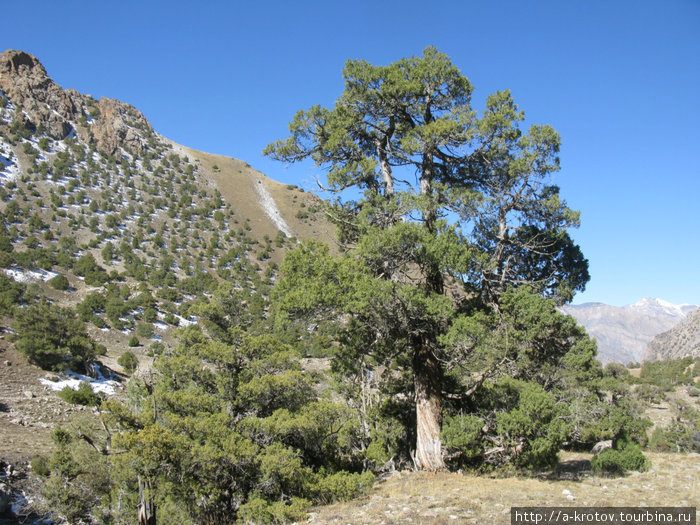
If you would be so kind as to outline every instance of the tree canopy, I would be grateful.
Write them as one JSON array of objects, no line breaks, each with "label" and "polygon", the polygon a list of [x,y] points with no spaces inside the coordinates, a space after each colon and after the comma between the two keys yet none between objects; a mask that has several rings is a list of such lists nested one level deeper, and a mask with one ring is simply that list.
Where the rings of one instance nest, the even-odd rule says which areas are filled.
[{"label": "tree canopy", "polygon": [[[345,88],[332,109],[316,106],[296,114],[289,127],[290,136],[267,146],[265,154],[288,163],[310,159],[328,172],[324,187],[337,195],[327,211],[336,222],[344,256],[335,260],[326,249],[310,242],[289,255],[282,269],[284,277],[278,289],[284,317],[335,321],[340,351],[347,361],[408,371],[406,390],[413,393],[415,420],[408,432],[415,437],[414,462],[420,469],[444,469],[444,452],[440,437],[445,396],[470,397],[488,377],[499,375],[520,358],[508,342],[491,346],[491,356],[464,372],[482,382],[462,381],[461,392],[449,392],[450,377],[444,374],[476,352],[479,346],[469,329],[480,318],[482,333],[487,325],[484,316],[496,315],[498,327],[503,319],[503,301],[514,287],[564,304],[588,281],[587,262],[567,231],[579,224],[579,214],[566,206],[550,176],[559,169],[560,137],[549,125],[531,125],[527,131],[519,129],[524,116],[508,90],[490,94],[481,113],[471,106],[472,85],[447,56],[428,46],[422,56],[402,59],[387,66],[372,65],[363,60],[349,60],[344,67]],[[548,342],[531,349],[536,360],[555,362],[572,352],[578,341],[560,337],[554,329]]]},{"label": "tree canopy", "polygon": [[55,306],[45,301],[41,301],[24,308],[17,308],[13,327],[17,334],[15,338],[15,345],[29,360],[43,368],[61,370],[72,366],[79,370],[85,370],[94,360],[97,355],[95,345],[88,335],[83,323],[77,319],[72,309]]}]

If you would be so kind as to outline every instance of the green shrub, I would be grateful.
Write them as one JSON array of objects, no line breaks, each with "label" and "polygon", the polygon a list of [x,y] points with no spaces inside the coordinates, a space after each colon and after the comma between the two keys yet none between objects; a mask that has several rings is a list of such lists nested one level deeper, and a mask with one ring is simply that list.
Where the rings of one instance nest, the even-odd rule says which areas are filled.
[{"label": "green shrub", "polygon": [[51,141],[48,137],[44,136],[39,139],[38,144],[41,150],[48,152],[50,150],[51,146]]},{"label": "green shrub", "polygon": [[681,359],[649,362],[649,361],[643,363],[639,381],[643,383],[650,383],[658,386],[667,391],[673,390],[674,387],[682,384],[693,385],[693,376],[698,373],[697,367],[692,367],[694,360],[689,356]]},{"label": "green shrub", "polygon": [[152,323],[156,321],[157,321],[157,313],[156,309],[152,307],[149,307],[144,310],[143,319],[146,323]]},{"label": "green shrub", "polygon": [[87,406],[99,406],[102,400],[99,395],[95,393],[90,385],[85,381],[81,381],[77,390],[75,390],[67,386],[58,392],[58,396],[65,401],[72,404]]},{"label": "green shrub", "polygon": [[642,384],[638,385],[634,392],[638,398],[649,403],[659,403],[663,401],[665,397],[665,394],[662,388],[656,385],[652,384]]},{"label": "green shrub", "polygon": [[109,488],[110,479],[106,464],[106,456],[89,446],[81,439],[76,439],[65,430],[57,429],[52,436],[56,445],[54,452],[48,463],[50,473],[40,490],[41,497],[37,504],[42,512],[50,513],[61,516],[61,521],[71,523],[103,523],[108,522],[100,518],[98,505],[101,496],[106,495]]},{"label": "green shrub", "polygon": [[700,452],[700,442],[694,441],[693,438],[694,431],[691,427],[678,422],[674,422],[666,427],[657,427],[654,431],[649,445],[652,450],[663,452]]},{"label": "green shrub", "polygon": [[76,275],[84,277],[86,285],[93,286],[100,286],[109,280],[109,276],[106,271],[102,267],[98,265],[92,254],[89,253],[77,260],[73,267],[73,270]]},{"label": "green shrub", "polygon": [[138,366],[138,359],[132,351],[127,351],[120,356],[117,362],[126,372],[130,374],[134,372]]},{"label": "green shrub", "polygon": [[40,455],[33,458],[30,462],[30,466],[33,472],[40,476],[44,477],[48,477],[50,475],[49,460],[44,456]]},{"label": "green shrub", "polygon": [[157,341],[151,344],[148,351],[148,355],[152,357],[162,355],[165,349],[165,347],[161,342]]},{"label": "green shrub", "polygon": [[32,362],[45,369],[61,370],[69,366],[79,369],[84,369],[95,359],[95,345],[86,332],[84,324],[76,318],[75,313],[72,309],[59,307],[44,301],[25,308],[16,309],[15,321],[12,326],[16,333],[14,346]]},{"label": "green shrub", "polygon": [[168,324],[170,325],[177,326],[179,325],[179,320],[173,313],[167,312],[169,313],[166,313],[164,318],[163,321]]},{"label": "green shrub", "polygon": [[137,347],[141,345],[137,336],[132,336],[129,341],[128,344],[129,347]]},{"label": "green shrub", "polygon": [[138,335],[144,338],[149,338],[153,337],[154,333],[151,325],[147,323],[139,323],[136,327],[136,331]]},{"label": "green shrub", "polygon": [[374,483],[375,479],[374,475],[370,472],[358,473],[351,473],[342,471],[325,477],[319,476],[313,485],[312,492],[315,502],[327,504],[337,501],[349,500],[365,494],[370,490]]},{"label": "green shrub", "polygon": [[623,379],[629,377],[630,375],[628,368],[621,364],[612,362],[605,365],[604,372],[605,376],[614,378]]},{"label": "green shrub", "polygon": [[308,500],[301,498],[290,498],[289,501],[277,501],[271,502],[264,499],[256,495],[239,508],[239,518],[241,522],[250,523],[277,523],[300,522],[307,518],[307,511],[311,504]]},{"label": "green shrub", "polygon": [[68,289],[69,285],[68,279],[62,274],[59,274],[49,280],[49,283],[54,289],[64,291]]},{"label": "green shrub", "polygon": [[482,429],[484,425],[483,421],[476,415],[455,415],[457,416],[446,415],[441,434],[441,438],[446,449],[449,453],[451,463],[457,466],[467,465],[468,460],[472,457],[480,454],[482,445],[481,438]]},{"label": "green shrub", "polygon": [[591,460],[591,464],[593,471],[599,474],[622,475],[629,471],[637,471],[642,472],[647,471],[650,467],[650,461],[645,457],[636,443],[625,440],[615,448],[607,449],[597,455]]}]

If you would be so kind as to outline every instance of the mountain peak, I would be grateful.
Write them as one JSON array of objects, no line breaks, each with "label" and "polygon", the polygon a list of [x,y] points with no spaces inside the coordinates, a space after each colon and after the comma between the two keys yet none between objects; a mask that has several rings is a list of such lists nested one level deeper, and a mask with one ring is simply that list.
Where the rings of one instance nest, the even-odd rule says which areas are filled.
[{"label": "mountain peak", "polygon": [[644,354],[648,343],[657,335],[670,329],[683,320],[689,313],[699,308],[695,305],[675,305],[663,299],[644,297],[635,303],[621,307],[597,303],[588,303],[574,306],[568,305],[561,309],[577,319],[597,341],[600,360],[604,362],[615,361],[624,363],[640,361]]},{"label": "mountain peak", "polygon": [[38,59],[29,53],[19,50],[7,50],[0,55],[0,73],[5,73],[15,75],[22,75],[27,73],[36,69],[41,74],[45,76],[47,74],[45,69]]},{"label": "mountain peak", "polygon": [[680,318],[684,318],[688,313],[697,308],[697,306],[685,304],[681,305],[676,305],[668,301],[658,298],[644,297],[634,304],[625,306],[624,309],[636,311],[648,315],[661,315]]},{"label": "mountain peak", "polygon": [[108,155],[116,154],[121,147],[134,154],[141,156],[149,149],[147,145],[153,134],[152,128],[144,116],[132,106],[119,101],[102,97],[99,101],[71,89],[64,89],[53,81],[36,57],[23,51],[8,50],[0,54],[0,91],[8,100],[23,110],[18,116],[21,126],[32,132],[39,131],[54,140],[62,140],[76,135],[87,144],[94,144],[97,149]]}]

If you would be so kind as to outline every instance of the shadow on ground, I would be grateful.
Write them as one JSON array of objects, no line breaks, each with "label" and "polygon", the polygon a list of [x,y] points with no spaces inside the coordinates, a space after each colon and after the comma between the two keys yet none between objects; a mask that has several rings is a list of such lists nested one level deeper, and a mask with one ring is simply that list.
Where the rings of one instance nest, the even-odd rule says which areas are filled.
[{"label": "shadow on ground", "polygon": [[546,474],[541,478],[549,480],[567,480],[578,481],[593,474],[592,471],[591,463],[589,459],[571,459],[559,462],[552,472]]}]

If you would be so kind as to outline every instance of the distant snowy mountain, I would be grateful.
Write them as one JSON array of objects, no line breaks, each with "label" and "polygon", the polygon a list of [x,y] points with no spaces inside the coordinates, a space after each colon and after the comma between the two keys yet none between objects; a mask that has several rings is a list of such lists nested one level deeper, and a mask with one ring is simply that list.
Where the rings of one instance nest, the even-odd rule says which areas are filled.
[{"label": "distant snowy mountain", "polygon": [[622,308],[642,313],[646,315],[655,316],[685,317],[690,312],[698,308],[698,306],[689,304],[675,305],[667,301],[660,299],[645,297],[636,303]]},{"label": "distant snowy mountain", "polygon": [[598,357],[604,363],[613,361],[622,363],[637,362],[642,360],[648,344],[656,336],[671,329],[679,323],[691,312],[699,307],[691,304],[675,305],[662,299],[644,298],[636,303],[622,307],[611,306],[601,303],[586,303],[579,305],[567,305],[561,309],[576,319],[598,343]]}]

